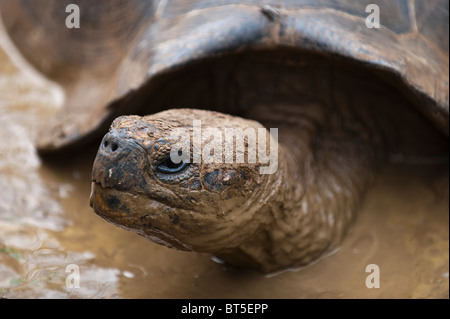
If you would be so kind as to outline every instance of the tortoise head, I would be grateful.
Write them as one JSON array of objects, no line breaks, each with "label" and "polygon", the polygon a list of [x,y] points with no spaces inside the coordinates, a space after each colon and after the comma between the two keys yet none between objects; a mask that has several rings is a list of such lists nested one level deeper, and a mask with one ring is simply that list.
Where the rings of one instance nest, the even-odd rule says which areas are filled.
[{"label": "tortoise head", "polygon": [[[273,180],[277,175],[261,174],[261,166],[256,162],[251,160],[251,155],[256,146],[247,140],[243,162],[236,163],[239,156],[235,155],[230,158],[226,150],[222,153],[222,140],[216,136],[211,140],[211,132],[221,133],[230,128],[241,129],[267,130],[256,122],[208,111],[177,109],[145,117],[133,116],[122,116],[114,121],[109,132],[104,136],[93,166],[90,204],[96,213],[113,224],[138,233],[160,244],[179,249],[212,252],[237,245],[260,229],[265,222],[265,218],[254,218],[254,215],[270,196],[266,196],[269,186],[273,188]],[[202,156],[198,157],[195,140],[197,133],[202,133],[201,140]],[[195,125],[201,120],[200,132]]]}]

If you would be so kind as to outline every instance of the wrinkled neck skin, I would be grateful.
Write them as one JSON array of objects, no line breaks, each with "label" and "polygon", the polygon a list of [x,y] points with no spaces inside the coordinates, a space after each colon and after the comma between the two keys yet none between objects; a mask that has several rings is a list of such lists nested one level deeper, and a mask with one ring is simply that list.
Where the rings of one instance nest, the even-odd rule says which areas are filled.
[{"label": "wrinkled neck skin", "polygon": [[[365,192],[372,183],[385,155],[384,149],[372,135],[365,140],[355,141],[354,135],[337,127],[331,128],[325,124],[330,124],[324,115],[325,108],[317,103],[304,101],[303,105],[288,105],[268,106],[266,110],[275,109],[280,117],[280,112],[286,112],[283,116],[290,118],[301,109],[304,114],[299,117],[299,121],[290,125],[279,124],[279,155],[277,172],[269,177],[271,187],[264,190],[260,197],[265,198],[266,205],[261,206],[254,219],[260,221],[260,225],[251,237],[236,247],[213,253],[229,263],[259,269],[266,274],[288,268],[294,268],[306,265],[317,259],[323,254],[337,248],[355,217]],[[328,130],[322,131],[326,126]]]}]

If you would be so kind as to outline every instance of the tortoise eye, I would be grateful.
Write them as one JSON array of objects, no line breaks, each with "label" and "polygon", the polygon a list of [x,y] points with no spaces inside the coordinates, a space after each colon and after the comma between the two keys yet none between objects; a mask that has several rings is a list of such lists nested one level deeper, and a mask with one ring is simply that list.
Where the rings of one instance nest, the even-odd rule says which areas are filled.
[{"label": "tortoise eye", "polygon": [[188,163],[183,162],[185,161],[180,161],[180,163],[175,163],[171,160],[170,155],[169,155],[161,161],[159,165],[156,168],[157,171],[164,174],[175,174],[180,172],[184,170],[188,165]]}]

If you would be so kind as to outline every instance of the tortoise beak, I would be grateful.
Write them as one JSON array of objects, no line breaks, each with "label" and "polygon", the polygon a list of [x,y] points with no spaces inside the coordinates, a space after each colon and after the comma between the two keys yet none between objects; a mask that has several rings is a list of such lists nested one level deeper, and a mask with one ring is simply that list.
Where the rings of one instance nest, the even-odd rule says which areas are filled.
[{"label": "tortoise beak", "polygon": [[139,192],[144,192],[147,184],[145,176],[148,171],[149,163],[147,154],[143,148],[136,142],[132,139],[126,137],[116,132],[109,132],[103,138],[93,165],[92,176],[92,182],[97,184],[103,188],[113,188],[117,190],[131,190]]}]

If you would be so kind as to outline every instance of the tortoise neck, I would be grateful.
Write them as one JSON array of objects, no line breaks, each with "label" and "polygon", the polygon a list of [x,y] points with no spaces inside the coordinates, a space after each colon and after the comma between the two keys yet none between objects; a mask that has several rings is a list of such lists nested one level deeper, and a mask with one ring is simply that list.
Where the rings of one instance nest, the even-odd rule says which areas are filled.
[{"label": "tortoise neck", "polygon": [[[291,103],[257,106],[268,120],[264,121],[267,128],[277,125],[279,143],[278,170],[271,180],[272,185],[279,185],[274,192],[266,192],[270,198],[258,213],[262,222],[260,230],[231,252],[225,252],[219,256],[231,263],[248,265],[261,270],[266,273],[280,270],[289,265],[301,266],[309,263],[339,244],[356,214],[365,192],[373,182],[377,171],[385,159],[385,149],[380,135],[361,124],[355,129],[346,126],[354,123],[339,120],[346,107],[331,110],[316,99],[302,97],[297,104]],[[278,117],[286,119],[276,123]]]}]

